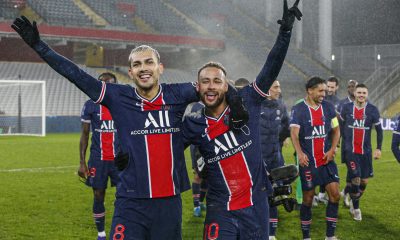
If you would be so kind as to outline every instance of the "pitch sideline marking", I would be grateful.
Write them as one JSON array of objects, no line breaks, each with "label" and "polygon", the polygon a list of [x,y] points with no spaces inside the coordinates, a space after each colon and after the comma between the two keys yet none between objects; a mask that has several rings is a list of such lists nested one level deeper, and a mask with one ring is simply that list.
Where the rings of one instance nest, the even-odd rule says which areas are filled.
[{"label": "pitch sideline marking", "polygon": [[9,169],[0,169],[0,172],[54,172],[58,170],[67,169],[77,168],[77,166],[75,165],[71,166],[66,166],[48,167],[31,168],[27,168]]}]

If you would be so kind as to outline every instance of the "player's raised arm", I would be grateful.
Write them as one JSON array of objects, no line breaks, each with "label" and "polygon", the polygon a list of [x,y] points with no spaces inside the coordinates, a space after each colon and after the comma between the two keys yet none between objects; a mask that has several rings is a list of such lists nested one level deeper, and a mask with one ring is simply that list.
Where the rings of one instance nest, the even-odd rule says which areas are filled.
[{"label": "player's raised arm", "polygon": [[266,93],[276,79],[279,73],[284,61],[289,46],[291,34],[294,22],[296,17],[300,21],[302,16],[303,16],[297,6],[300,0],[297,0],[293,6],[289,10],[287,4],[287,0],[284,0],[283,15],[281,20],[278,20],[278,24],[281,25],[278,37],[273,47],[270,52],[264,65],[257,77],[256,80],[255,88],[259,88],[260,92]]},{"label": "player's raised arm", "polygon": [[81,90],[89,96],[92,100],[97,101],[101,93],[102,89],[102,83],[88,74],[77,66],[77,65],[60,55],[50,48],[45,42],[41,41],[38,29],[35,20],[32,24],[25,16],[21,16],[20,18],[16,18],[11,26],[32,49],[36,51],[41,58],[51,67],[57,72],[66,78],[74,84]]}]

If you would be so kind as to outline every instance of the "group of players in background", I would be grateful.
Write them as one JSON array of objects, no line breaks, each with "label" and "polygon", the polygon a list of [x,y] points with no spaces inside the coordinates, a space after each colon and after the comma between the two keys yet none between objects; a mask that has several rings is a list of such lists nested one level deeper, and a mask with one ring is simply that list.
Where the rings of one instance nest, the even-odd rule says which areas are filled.
[{"label": "group of players in background", "polygon": [[[271,170],[284,165],[281,148],[286,138],[291,137],[298,159],[303,199],[300,208],[301,229],[304,239],[311,239],[310,228],[312,220],[311,208],[317,185],[328,192],[326,216],[327,227],[325,239],[334,240],[340,196],[338,171],[334,158],[340,141],[342,160],[348,168],[344,193],[350,196],[350,212],[355,220],[361,221],[360,198],[365,191],[368,179],[373,176],[372,157],[381,158],[382,132],[377,108],[368,101],[368,87],[349,80],[349,97],[337,102],[336,92],[339,82],[333,78],[326,81],[318,77],[311,77],[306,84],[306,97],[298,101],[292,110],[290,119],[282,101],[280,85],[276,79],[286,56],[295,19],[301,20],[302,15],[297,7],[299,0],[289,9],[285,0],[279,35],[263,67],[254,82],[243,84],[243,79],[238,82],[238,91],[229,85],[225,68],[217,62],[208,62],[198,70],[197,83],[159,84],[159,78],[163,71],[158,52],[154,48],[144,45],[134,48],[129,57],[129,74],[137,88],[118,84],[115,75],[106,72],[97,79],[87,74],[76,65],[55,52],[40,38],[37,26],[24,17],[15,19],[12,27],[31,48],[51,67],[74,84],[91,98],[84,106],[82,113],[82,131],[80,145],[80,165],[78,173],[94,191],[93,214],[97,227],[99,240],[106,240],[104,198],[109,176],[113,185],[117,184],[115,207],[109,239],[181,239],[182,207],[180,193],[190,189],[190,184],[185,164],[184,149],[191,144],[198,149],[198,154],[193,154],[194,165],[198,171],[192,184],[194,200],[194,216],[201,216],[201,210],[205,208],[204,197],[207,190],[207,207],[203,235],[203,239],[276,239],[275,235],[278,224],[278,212],[276,207],[269,207],[267,199],[272,190],[268,175]],[[394,130],[392,149],[399,161],[400,130]],[[371,133],[373,125],[377,132],[377,146],[372,154]],[[86,160],[90,125],[92,129],[92,142],[88,164]],[[194,107],[184,116],[184,112],[188,105],[199,101],[203,104]]]}]

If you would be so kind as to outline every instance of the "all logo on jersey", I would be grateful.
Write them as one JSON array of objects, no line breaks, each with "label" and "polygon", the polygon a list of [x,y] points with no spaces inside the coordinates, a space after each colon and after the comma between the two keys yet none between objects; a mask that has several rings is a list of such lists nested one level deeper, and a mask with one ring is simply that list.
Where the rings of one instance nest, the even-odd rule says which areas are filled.
[{"label": "all logo on jersey", "polygon": [[103,121],[102,121],[100,129],[104,132],[104,131],[107,132],[107,131],[112,132],[114,131],[114,121],[112,120],[105,120]]},{"label": "all logo on jersey", "polygon": [[163,127],[171,127],[169,119],[168,111],[158,111],[159,119],[158,121],[153,117],[152,112],[149,112],[145,122],[145,124],[144,128],[147,128],[152,125],[152,126],[156,128]]},{"label": "all logo on jersey", "polygon": [[237,153],[242,151],[248,147],[252,144],[252,140],[250,140],[243,144],[239,144],[233,132],[232,131],[228,131],[220,136],[220,137],[213,139],[214,143],[214,148],[215,154],[216,156],[210,159],[207,159],[207,162],[210,163],[216,162],[224,159],[234,155]]}]

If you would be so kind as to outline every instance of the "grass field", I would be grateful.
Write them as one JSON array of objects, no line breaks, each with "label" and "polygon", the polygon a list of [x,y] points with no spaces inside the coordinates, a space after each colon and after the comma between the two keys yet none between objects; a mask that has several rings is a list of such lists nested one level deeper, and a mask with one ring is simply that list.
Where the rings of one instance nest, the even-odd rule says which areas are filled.
[{"label": "grass field", "polygon": [[[0,239],[14,240],[29,239],[95,239],[96,232],[92,217],[92,190],[79,182],[76,173],[79,160],[78,156],[79,134],[50,134],[44,138],[36,137],[0,137]],[[375,177],[371,179],[366,192],[361,201],[361,207],[363,215],[363,222],[356,222],[351,219],[348,210],[340,204],[337,234],[342,240],[362,239],[363,240],[376,239],[395,240],[400,239],[400,166],[395,160],[390,150],[391,133],[386,131],[382,159],[374,162]],[[192,200],[191,191],[183,193],[183,239],[202,239],[202,219],[192,217]],[[286,213],[280,207],[280,220],[277,234],[277,238],[281,240],[301,239],[301,235],[298,212]],[[313,209],[312,239],[323,239],[325,232],[325,206],[321,205]],[[106,225],[110,226],[115,189],[110,189],[107,194],[106,206],[107,212]],[[286,163],[292,163],[292,147],[284,148]],[[344,180],[345,172],[345,165],[338,163],[340,175]],[[341,185],[345,184],[342,179]]]}]

